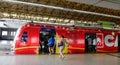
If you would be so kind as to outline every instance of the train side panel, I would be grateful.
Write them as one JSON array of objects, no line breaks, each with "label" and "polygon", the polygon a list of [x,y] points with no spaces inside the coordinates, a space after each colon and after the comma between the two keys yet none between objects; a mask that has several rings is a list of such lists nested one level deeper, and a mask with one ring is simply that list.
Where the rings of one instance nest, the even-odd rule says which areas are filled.
[{"label": "train side panel", "polygon": [[[57,44],[61,35],[64,35],[67,41],[66,47],[65,48],[64,53],[71,53],[69,54],[78,53],[84,53],[85,46],[84,43],[85,43],[84,38],[84,32],[82,31],[79,30],[81,29],[76,30],[76,29],[71,30],[70,31],[68,27],[60,27],[56,29],[57,35],[56,33],[57,42]],[[59,51],[57,45],[56,46],[56,53],[60,52]]]},{"label": "train side panel", "polygon": [[39,38],[40,27],[31,27],[29,31],[30,31],[29,34],[30,37],[29,42],[30,45],[28,46],[29,50],[29,54],[38,54],[39,44],[40,43]]},{"label": "train side panel", "polygon": [[[14,47],[15,45],[14,50],[15,54],[36,54],[38,53],[38,49],[40,41],[39,42],[40,37],[39,39],[40,35],[40,27],[53,28],[55,28],[56,32],[56,53],[59,53],[59,49],[57,45],[58,41],[59,43],[60,37],[60,36],[64,35],[67,41],[66,47],[65,48],[64,53],[71,53],[69,54],[78,53],[85,53],[85,44],[86,46],[85,37],[86,33],[92,33],[96,35],[97,41],[96,51],[99,52],[118,52],[118,33],[117,31],[103,30],[90,29],[84,28],[75,28],[71,30],[70,31],[69,27],[57,26],[47,26],[46,24],[46,26],[38,24],[37,25],[31,24],[33,25],[29,24],[25,24],[27,25],[22,26],[17,33],[17,34],[14,40]],[[24,42],[22,41],[22,37],[25,32],[27,35],[26,42]]]},{"label": "train side panel", "polygon": [[[68,42],[67,32],[68,34],[67,29],[67,27],[57,27],[56,30],[56,53],[59,53],[58,43],[60,39],[61,36],[63,35],[66,39]],[[67,41],[65,48],[66,49],[62,52],[64,53],[68,53],[68,43]]]},{"label": "train side panel", "polygon": [[85,39],[84,35],[85,37],[84,33],[85,35],[84,31],[83,31],[79,29],[78,30],[70,31],[69,35],[70,33],[69,37],[68,35],[69,41],[68,40],[69,44],[68,49],[69,53],[84,53],[85,47],[85,43],[84,45],[85,42],[85,40],[84,37]]}]

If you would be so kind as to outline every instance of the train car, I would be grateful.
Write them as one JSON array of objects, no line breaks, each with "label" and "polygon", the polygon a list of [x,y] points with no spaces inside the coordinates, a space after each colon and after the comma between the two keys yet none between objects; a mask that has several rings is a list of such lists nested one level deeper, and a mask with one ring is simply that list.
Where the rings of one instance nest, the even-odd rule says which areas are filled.
[{"label": "train car", "polygon": [[[120,39],[119,31],[113,30],[98,29],[92,28],[85,28],[77,27],[69,25],[62,25],[52,24],[48,24],[40,23],[42,24],[34,23],[28,23],[19,28],[16,34],[14,41],[14,53],[17,54],[45,54],[49,53],[48,48],[48,38],[51,36],[55,36],[55,42],[56,44],[54,50],[55,50],[54,53],[58,53],[59,51],[58,46],[57,44],[61,36],[63,35],[67,41],[66,45],[65,46],[64,53],[68,54],[81,53],[91,53],[108,52],[119,52],[120,46]],[[96,41],[96,44],[94,44],[94,41]]]}]

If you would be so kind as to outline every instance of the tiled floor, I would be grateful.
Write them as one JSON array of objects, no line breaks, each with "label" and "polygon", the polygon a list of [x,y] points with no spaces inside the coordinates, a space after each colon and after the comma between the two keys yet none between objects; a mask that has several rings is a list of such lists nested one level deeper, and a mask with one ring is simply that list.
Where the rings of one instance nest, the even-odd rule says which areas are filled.
[{"label": "tiled floor", "polygon": [[120,65],[120,53],[105,53],[103,54],[100,53],[96,54],[73,54],[65,55],[65,58],[63,59],[61,59],[57,56],[59,55],[5,55],[7,54],[0,55],[0,65]]}]

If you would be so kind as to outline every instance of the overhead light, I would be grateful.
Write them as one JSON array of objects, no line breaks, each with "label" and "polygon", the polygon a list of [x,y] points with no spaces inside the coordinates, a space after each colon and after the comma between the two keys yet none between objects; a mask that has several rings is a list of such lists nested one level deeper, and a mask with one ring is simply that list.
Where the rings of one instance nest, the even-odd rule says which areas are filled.
[{"label": "overhead light", "polygon": [[116,25],[116,27],[119,27],[119,25]]},{"label": "overhead light", "polygon": [[10,15],[8,13],[4,13],[2,14],[6,17]]},{"label": "overhead light", "polygon": [[30,18],[30,16],[26,16],[29,18]]},{"label": "overhead light", "polygon": [[58,18],[57,21],[63,21],[63,19]]},{"label": "overhead light", "polygon": [[81,23],[83,21],[78,21],[76,22]]},{"label": "overhead light", "polygon": [[93,24],[98,24],[95,22],[93,22]]},{"label": "overhead light", "polygon": [[87,23],[87,21],[82,22],[85,23]]},{"label": "overhead light", "polygon": [[69,19],[65,19],[64,22],[67,22],[65,23],[69,22]]},{"label": "overhead light", "polygon": [[74,23],[76,21],[72,20],[71,19],[70,23]]},{"label": "overhead light", "polygon": [[44,20],[47,20],[49,18],[47,17],[43,17]]},{"label": "overhead light", "polygon": [[48,20],[57,20],[55,18],[51,18]]},{"label": "overhead light", "polygon": [[88,21],[89,24],[92,24],[92,22]]},{"label": "overhead light", "polygon": [[15,17],[18,15],[16,14],[10,14]]}]

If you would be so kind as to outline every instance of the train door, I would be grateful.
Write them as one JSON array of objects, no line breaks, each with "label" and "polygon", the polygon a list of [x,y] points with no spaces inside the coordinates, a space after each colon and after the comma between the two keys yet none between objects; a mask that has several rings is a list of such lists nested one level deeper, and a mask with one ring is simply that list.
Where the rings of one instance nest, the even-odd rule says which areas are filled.
[{"label": "train door", "polygon": [[120,52],[120,35],[118,35],[118,52]]},{"label": "train door", "polygon": [[39,34],[40,38],[39,36],[40,42],[39,53],[48,54],[49,53],[48,46],[48,39],[52,36],[54,36],[55,38],[56,32],[54,28],[41,28],[40,31],[40,36]]},{"label": "train door", "polygon": [[86,33],[85,36],[85,52],[88,53],[95,53],[96,51],[96,44],[94,44],[98,41],[96,39],[96,34],[92,33]]}]

